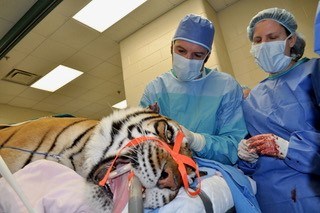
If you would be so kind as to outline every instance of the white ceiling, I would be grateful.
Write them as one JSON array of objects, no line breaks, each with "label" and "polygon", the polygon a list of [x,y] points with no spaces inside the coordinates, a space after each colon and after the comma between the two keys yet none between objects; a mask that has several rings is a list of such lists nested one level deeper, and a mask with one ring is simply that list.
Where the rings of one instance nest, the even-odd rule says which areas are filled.
[{"label": "white ceiling", "polygon": [[[67,113],[75,115],[99,119],[111,112],[111,106],[125,98],[119,46],[119,42],[137,30],[186,0],[149,0],[144,4],[104,32],[100,33],[74,20],[72,16],[91,0],[64,0],[18,43],[5,57],[0,60],[0,79],[14,68],[43,76],[58,65],[62,64],[84,72],[80,77],[53,93],[32,88],[27,86],[6,81],[0,80],[0,103],[15,106],[55,113]],[[0,0],[0,38],[4,35],[37,0]],[[238,0],[207,0],[217,11],[221,10]]]}]

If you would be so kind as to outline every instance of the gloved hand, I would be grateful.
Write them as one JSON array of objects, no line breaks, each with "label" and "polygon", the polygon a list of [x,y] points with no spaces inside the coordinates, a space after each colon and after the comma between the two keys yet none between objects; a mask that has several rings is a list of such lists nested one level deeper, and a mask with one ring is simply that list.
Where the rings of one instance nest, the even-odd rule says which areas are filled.
[{"label": "gloved hand", "polygon": [[242,139],[244,140],[241,140],[238,146],[238,155],[240,159],[247,161],[251,163],[255,163],[258,159],[258,154],[257,154],[255,149],[249,149],[249,144],[248,140]]},{"label": "gloved hand", "polygon": [[180,125],[181,128],[186,138],[188,143],[191,150],[196,151],[201,151],[205,145],[205,140],[204,136],[198,133],[195,133],[185,128],[184,126]]},{"label": "gloved hand", "polygon": [[283,159],[286,157],[288,150],[289,142],[280,137],[273,134],[261,134],[252,137],[248,139],[249,145],[249,149],[255,149],[258,154],[271,156],[281,158],[279,159]]}]

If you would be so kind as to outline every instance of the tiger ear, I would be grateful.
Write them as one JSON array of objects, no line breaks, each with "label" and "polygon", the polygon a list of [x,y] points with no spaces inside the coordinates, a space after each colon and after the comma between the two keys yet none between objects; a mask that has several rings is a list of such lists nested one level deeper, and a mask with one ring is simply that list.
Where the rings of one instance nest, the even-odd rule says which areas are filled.
[{"label": "tiger ear", "polygon": [[172,138],[171,131],[168,131],[168,126],[166,122],[162,121],[160,121],[159,123],[158,121],[157,130],[158,136],[163,140],[169,144],[173,143],[171,142]]},{"label": "tiger ear", "polygon": [[154,102],[154,103],[148,106],[147,109],[149,109],[156,113],[159,113],[160,111],[160,107],[159,107],[157,102]]}]

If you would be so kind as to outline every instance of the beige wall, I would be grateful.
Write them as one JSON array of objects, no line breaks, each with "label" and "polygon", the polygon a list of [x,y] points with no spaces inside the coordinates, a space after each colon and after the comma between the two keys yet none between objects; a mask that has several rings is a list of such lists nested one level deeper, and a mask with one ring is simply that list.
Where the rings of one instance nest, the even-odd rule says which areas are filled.
[{"label": "beige wall", "polygon": [[250,45],[246,32],[246,28],[251,18],[260,10],[271,7],[281,7],[290,10],[296,17],[298,24],[298,31],[303,34],[307,42],[305,56],[310,57],[316,57],[317,55],[313,53],[313,21],[318,0],[241,0],[216,14],[209,4],[204,0],[188,0],[157,19],[126,39],[120,43],[124,82],[127,101],[130,106],[134,106],[138,104],[146,84],[162,73],[168,71],[171,67],[170,43],[176,28],[180,20],[188,13],[196,13],[207,17],[213,21],[216,30],[213,50],[210,59],[205,66],[210,67],[216,67],[221,71],[226,72],[234,76],[240,83],[253,87],[266,76],[257,66],[249,53]]},{"label": "beige wall", "polygon": [[[181,19],[188,13],[194,13],[208,17],[215,22],[216,31],[214,42],[215,42],[211,56],[206,65],[208,67],[216,67],[232,74],[232,69],[228,55],[216,15],[214,11],[208,3],[204,0],[189,0],[180,5],[146,26],[120,43],[121,56],[122,60],[123,74],[126,96],[129,106],[135,106],[138,104],[146,84],[160,74],[169,70],[172,66],[170,48],[172,38]],[[219,55],[215,53],[219,51]]]},{"label": "beige wall", "polygon": [[54,113],[40,111],[36,110],[32,110],[24,108],[11,106],[2,104],[0,104],[0,124],[7,124],[16,123],[32,119],[34,119],[46,116],[53,115]]},{"label": "beige wall", "polygon": [[316,11],[318,0],[267,0],[269,1],[261,0],[240,0],[240,1],[232,5],[226,9],[218,13],[218,20],[219,20],[223,36],[225,41],[232,65],[234,76],[240,84],[244,84],[253,87],[267,76],[254,62],[249,52],[251,45],[247,37],[246,28],[252,17],[258,12],[266,8],[275,7],[285,8],[295,15],[298,25],[297,31],[301,33],[305,39],[307,44],[304,56],[309,57],[318,57],[313,51],[313,43],[314,39],[313,32],[313,22]]}]

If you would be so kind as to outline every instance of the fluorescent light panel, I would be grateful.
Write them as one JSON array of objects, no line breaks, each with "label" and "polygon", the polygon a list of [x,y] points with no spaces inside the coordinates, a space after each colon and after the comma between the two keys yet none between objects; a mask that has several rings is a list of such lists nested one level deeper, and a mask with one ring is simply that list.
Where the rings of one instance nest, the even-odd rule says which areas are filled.
[{"label": "fluorescent light panel", "polygon": [[145,2],[147,0],[93,0],[89,3],[76,14],[72,17],[82,23],[100,32],[102,32],[108,28],[128,14],[135,9]]},{"label": "fluorescent light panel", "polygon": [[124,109],[127,108],[127,101],[125,100],[122,101],[112,106],[114,108],[120,109]]},{"label": "fluorescent light panel", "polygon": [[39,89],[48,91],[53,92],[60,88],[66,84],[73,80],[82,74],[84,73],[82,72],[62,65],[60,65],[54,69],[33,84],[32,83],[31,87]]}]

